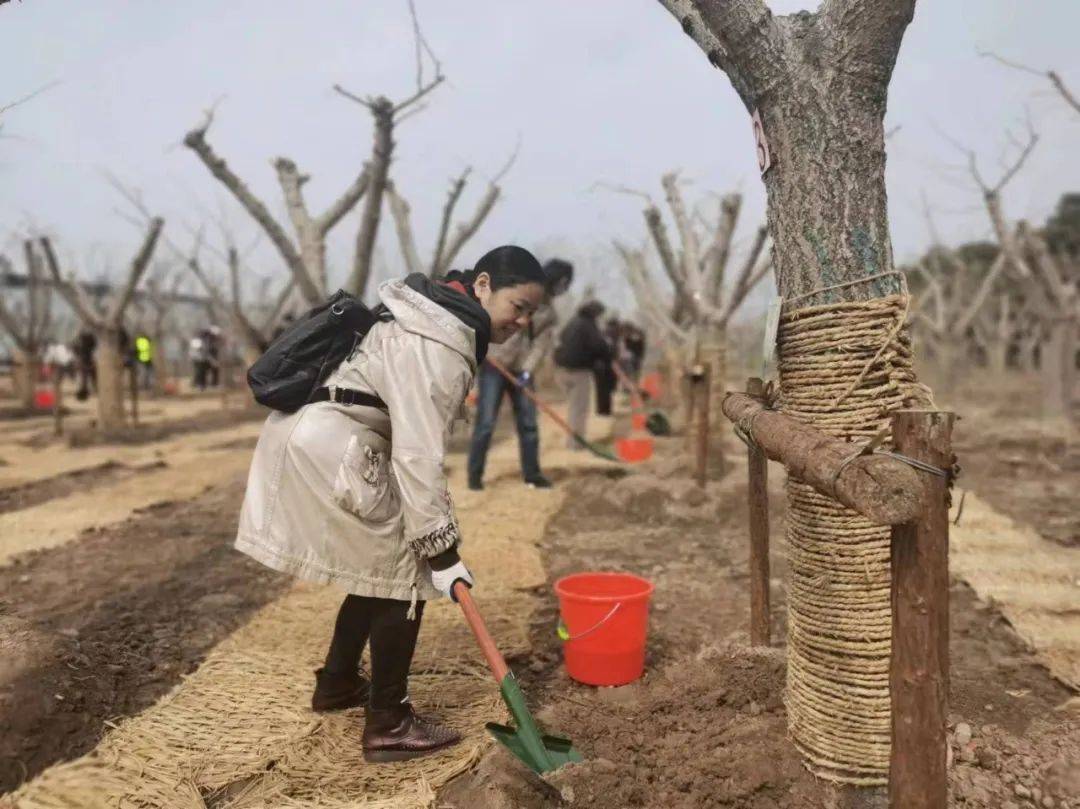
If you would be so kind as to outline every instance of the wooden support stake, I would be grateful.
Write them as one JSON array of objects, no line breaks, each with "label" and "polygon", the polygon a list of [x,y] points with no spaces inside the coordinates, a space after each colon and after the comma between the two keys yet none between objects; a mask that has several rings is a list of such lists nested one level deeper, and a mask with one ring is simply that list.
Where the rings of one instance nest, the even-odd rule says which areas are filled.
[{"label": "wooden support stake", "polygon": [[62,391],[63,367],[54,363],[52,367],[53,399],[53,412],[54,434],[58,436],[63,435],[63,412]]},{"label": "wooden support stake", "polygon": [[694,369],[699,372],[695,377],[695,385],[697,397],[696,408],[697,415],[695,457],[695,476],[697,484],[700,488],[704,488],[707,480],[710,433],[710,400],[711,370],[708,364]]},{"label": "wooden support stake", "polygon": [[[752,646],[769,646],[771,641],[770,625],[770,576],[768,490],[768,459],[762,450],[752,441],[748,448],[748,470],[750,554],[749,562],[750,586],[750,637]],[[747,385],[747,393],[752,396],[764,396],[764,382],[759,378],[749,378]]]},{"label": "wooden support stake", "polygon": [[769,459],[783,463],[790,475],[862,514],[876,525],[895,525],[909,522],[920,513],[922,506],[922,489],[918,472],[902,462],[884,455],[859,454],[860,445],[845,442],[783,414],[769,409],[759,401],[743,393],[728,392],[723,401],[723,413],[737,425],[751,426],[755,441]]},{"label": "wooden support stake", "polygon": [[[892,646],[890,676],[892,739],[889,784],[890,806],[908,809],[945,809],[947,800],[946,725],[949,678],[948,632],[949,617],[948,532],[948,479],[920,470],[923,491],[922,510],[914,521],[891,528],[892,591]],[[952,467],[951,435],[955,414],[928,410],[906,410],[893,413],[893,439],[898,453],[945,470]]]}]

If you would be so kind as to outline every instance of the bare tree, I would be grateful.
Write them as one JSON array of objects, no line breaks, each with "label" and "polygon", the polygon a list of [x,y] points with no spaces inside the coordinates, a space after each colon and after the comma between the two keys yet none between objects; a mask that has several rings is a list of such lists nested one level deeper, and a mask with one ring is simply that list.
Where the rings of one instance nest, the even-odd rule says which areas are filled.
[{"label": "bare tree", "polygon": [[89,298],[79,282],[69,273],[66,277],[62,272],[50,239],[42,236],[40,243],[49,270],[56,285],[71,308],[86,327],[94,332],[97,339],[95,358],[98,392],[98,428],[107,433],[123,427],[125,423],[124,347],[122,338],[125,313],[133,298],[135,291],[148,267],[164,225],[164,219],[152,218],[141,246],[131,261],[126,280],[105,310],[100,310]]},{"label": "bare tree", "polygon": [[[27,275],[27,289],[24,306],[11,306],[0,297],[0,324],[10,337],[15,349],[16,370],[14,376],[16,394],[27,411],[33,407],[35,388],[41,365],[43,351],[51,335],[52,321],[51,294],[42,261],[30,239],[23,243]],[[13,274],[13,267],[7,256],[0,254],[0,270],[4,274]]]},{"label": "bare tree", "polygon": [[[961,362],[970,337],[979,317],[992,299],[991,295],[1002,279],[1007,263],[1004,253],[999,251],[988,267],[980,268],[977,261],[967,260],[955,251],[935,244],[912,270],[922,279],[922,295],[917,296],[918,304],[912,315],[920,327],[920,333],[931,340],[940,371],[939,384],[948,389],[962,374]],[[982,331],[984,340],[996,338],[997,331]]]},{"label": "bare tree", "polygon": [[1020,233],[1019,239],[1027,266],[1033,270],[1034,280],[1032,295],[1045,336],[1040,353],[1040,369],[1042,380],[1044,407],[1049,414],[1064,418],[1073,418],[1073,398],[1077,375],[1076,364],[1080,342],[1080,261],[1076,256],[1061,252],[1052,252],[1041,234],[1021,223],[1018,229]]},{"label": "bare tree", "polygon": [[[749,113],[759,122],[772,161],[759,158],[767,195],[767,212],[777,290],[794,307],[866,301],[903,293],[903,277],[896,272],[888,223],[885,181],[885,114],[889,85],[903,36],[914,15],[915,0],[824,0],[817,11],[774,16],[764,0],[659,0],[716,67],[724,71]],[[780,342],[780,384],[785,401],[820,402],[821,408],[803,407],[799,415],[826,432],[836,432],[835,424],[858,419],[859,397],[844,395],[830,402],[814,375],[794,373],[786,359],[796,348]],[[818,770],[843,780],[845,770],[865,771],[869,763],[852,754],[827,752],[802,725],[792,724],[791,729],[801,747],[817,760]],[[813,631],[805,614],[788,608],[794,656],[807,656],[806,638]],[[869,711],[839,678],[829,698],[847,701],[852,723],[865,724]],[[849,539],[848,529],[833,522],[814,522],[814,539],[841,544]],[[793,715],[809,710],[803,691],[788,690]],[[788,505],[793,514],[804,515],[806,508],[791,487]],[[828,602],[821,614],[837,614],[840,605]],[[807,687],[823,700],[825,689],[811,682]],[[888,608],[888,596],[871,609]],[[852,383],[867,386],[865,373]],[[840,323],[841,313],[824,314]],[[789,673],[789,683],[797,684],[795,673]]]},{"label": "bare tree", "polygon": [[203,267],[196,249],[187,260],[187,266],[209,295],[215,309],[231,323],[241,342],[245,362],[251,365],[271,342],[274,329],[293,296],[295,288],[295,278],[289,278],[281,287],[268,311],[259,319],[249,312],[242,295],[242,271],[240,253],[234,245],[227,248],[227,260],[229,283],[229,295],[223,293],[219,284],[215,283]]},{"label": "bare tree", "polygon": [[284,197],[287,211],[295,233],[295,240],[291,238],[265,205],[213,149],[205,136],[213,120],[213,111],[209,111],[204,123],[185,136],[184,143],[197,155],[213,176],[223,184],[263,230],[282,257],[303,297],[312,305],[322,302],[328,293],[326,254],[326,239],[328,234],[359,201],[368,189],[372,176],[370,165],[366,164],[356,178],[334,202],[319,215],[313,215],[309,212],[302,188],[311,177],[300,173],[295,162],[285,157],[276,158],[274,165]]},{"label": "bare tree", "polygon": [[662,268],[674,291],[671,303],[663,306],[664,297],[652,273],[648,269],[645,251],[631,249],[618,242],[614,246],[624,262],[624,270],[643,314],[667,336],[675,339],[683,350],[683,362],[701,362],[703,349],[712,355],[724,347],[726,330],[733,316],[750,292],[771,270],[771,260],[766,249],[768,234],[764,224],[758,228],[734,279],[728,276],[734,238],[742,205],[741,194],[728,194],[721,199],[715,223],[707,228],[701,227],[696,216],[687,209],[675,173],[668,173],[661,180],[679,237],[678,249],[671,243],[661,210],[650,199],[643,211],[646,228]]},{"label": "bare tree", "polygon": [[512,167],[517,155],[517,149],[500,171],[493,177],[471,216],[454,226],[453,218],[455,209],[465,189],[472,168],[467,168],[452,181],[443,209],[437,237],[430,261],[423,262],[417,249],[411,222],[411,207],[392,182],[388,182],[386,192],[402,255],[409,273],[424,273],[433,278],[445,275],[451,268],[453,263],[466,243],[474,236],[495,206],[501,195],[501,181]]}]

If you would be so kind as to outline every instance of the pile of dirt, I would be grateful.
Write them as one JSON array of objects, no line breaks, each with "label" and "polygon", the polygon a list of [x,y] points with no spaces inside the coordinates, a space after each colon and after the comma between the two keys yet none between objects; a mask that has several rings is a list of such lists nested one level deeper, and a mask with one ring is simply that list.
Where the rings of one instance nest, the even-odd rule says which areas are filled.
[{"label": "pile of dirt", "polygon": [[950,775],[951,791],[955,805],[980,809],[1020,809],[1024,807],[1042,807],[1046,809],[1069,809],[1080,805],[1080,718],[1075,717],[1051,724],[1044,721],[1033,723],[1028,734],[1020,737],[997,725],[989,724],[980,726],[955,717],[950,720],[949,740],[952,771]]}]

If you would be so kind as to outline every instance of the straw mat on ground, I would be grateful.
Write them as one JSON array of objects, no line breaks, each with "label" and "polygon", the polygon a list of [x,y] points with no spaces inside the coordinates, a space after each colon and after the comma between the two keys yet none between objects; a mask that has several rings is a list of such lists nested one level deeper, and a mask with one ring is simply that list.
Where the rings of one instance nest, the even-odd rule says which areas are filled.
[{"label": "straw mat on ground", "polygon": [[[195,673],[151,709],[121,724],[88,756],[50,769],[14,794],[19,809],[41,809],[114,807],[188,809],[426,807],[432,804],[434,789],[470,767],[490,744],[483,723],[507,718],[501,700],[458,608],[445,600],[431,605],[425,614],[410,690],[419,711],[446,720],[466,734],[464,743],[442,754],[399,765],[369,766],[361,758],[362,711],[317,716],[309,710],[312,670],[321,663],[341,595],[334,589],[300,585],[256,615],[251,622],[217,647]],[[544,584],[545,577],[536,543],[567,492],[526,489],[516,474],[517,448],[515,440],[494,448],[489,461],[489,479],[503,478],[480,493],[465,491],[460,470],[453,475],[456,503],[465,538],[463,555],[478,578],[477,601],[506,656],[528,650],[528,621],[536,601],[530,590]],[[601,464],[583,454],[554,450],[545,453],[545,461],[567,467]]]},{"label": "straw mat on ground", "polygon": [[[1080,571],[1080,549],[1063,546],[1043,538],[1031,527],[1019,524],[995,510],[971,491],[966,491],[959,523],[950,527],[950,567],[952,575],[967,581],[981,598],[992,603],[1001,611],[1021,637],[1031,646],[1053,675],[1074,689],[1080,689]],[[953,518],[957,513],[960,499],[954,495]]]}]

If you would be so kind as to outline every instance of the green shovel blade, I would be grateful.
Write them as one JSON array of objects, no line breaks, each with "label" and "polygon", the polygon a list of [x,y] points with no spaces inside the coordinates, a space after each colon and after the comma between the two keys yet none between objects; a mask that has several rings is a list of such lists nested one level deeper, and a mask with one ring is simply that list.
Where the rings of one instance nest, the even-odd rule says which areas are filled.
[{"label": "green shovel blade", "polygon": [[583,761],[583,756],[574,749],[570,740],[541,733],[526,706],[524,696],[511,671],[506,675],[500,685],[501,692],[517,727],[488,723],[486,727],[493,737],[536,773],[545,773],[556,769],[567,763]]}]

